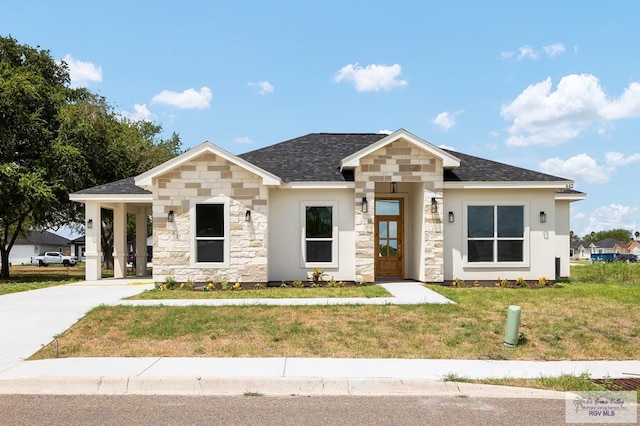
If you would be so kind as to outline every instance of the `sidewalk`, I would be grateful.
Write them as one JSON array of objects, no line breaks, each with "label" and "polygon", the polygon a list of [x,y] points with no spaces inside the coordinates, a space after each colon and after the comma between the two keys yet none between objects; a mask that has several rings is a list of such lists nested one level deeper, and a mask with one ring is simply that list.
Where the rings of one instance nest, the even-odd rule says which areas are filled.
[{"label": "sidewalk", "polygon": [[[531,378],[588,372],[592,378],[625,377],[640,374],[640,361],[567,361],[545,362],[516,361],[395,359],[262,358],[69,358],[23,361],[73,324],[92,308],[100,304],[153,304],[173,305],[200,304],[202,300],[176,301],[122,301],[122,299],[154,286],[150,281],[130,280],[103,280],[95,283],[85,282],[0,296],[0,394],[149,394],[240,395],[246,392],[255,392],[267,395],[460,395],[482,397],[508,397],[565,398],[567,393],[518,388],[443,382],[443,377],[452,375],[471,379],[497,377]],[[304,304],[367,303],[404,303],[453,303],[416,283],[383,283],[394,298],[338,299],[244,299],[241,304]],[[238,304],[238,299],[221,301],[208,299],[206,305]]]}]

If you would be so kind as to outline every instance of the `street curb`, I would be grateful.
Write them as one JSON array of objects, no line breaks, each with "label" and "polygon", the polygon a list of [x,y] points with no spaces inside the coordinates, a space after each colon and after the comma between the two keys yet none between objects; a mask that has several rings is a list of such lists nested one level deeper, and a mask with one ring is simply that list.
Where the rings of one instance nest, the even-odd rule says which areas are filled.
[{"label": "street curb", "polygon": [[182,395],[205,396],[239,396],[243,395],[278,396],[300,395],[305,396],[441,396],[452,397],[566,399],[568,393],[537,389],[427,380],[366,378],[359,379],[355,378],[230,378],[208,377],[181,378],[173,377],[135,377],[36,377],[0,379],[0,395],[17,394],[95,395]]}]

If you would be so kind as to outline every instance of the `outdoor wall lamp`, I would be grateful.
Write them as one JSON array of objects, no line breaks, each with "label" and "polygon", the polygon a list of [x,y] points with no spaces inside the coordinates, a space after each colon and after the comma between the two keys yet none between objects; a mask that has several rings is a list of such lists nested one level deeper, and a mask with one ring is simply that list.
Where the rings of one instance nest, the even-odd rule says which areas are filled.
[{"label": "outdoor wall lamp", "polygon": [[545,223],[547,220],[547,216],[545,212],[544,211],[540,211],[539,216],[540,223]]},{"label": "outdoor wall lamp", "polygon": [[397,191],[397,183],[395,182],[391,182],[391,191],[392,193],[396,193]]},{"label": "outdoor wall lamp", "polygon": [[366,197],[363,197],[362,200],[362,213],[367,213],[368,211],[368,202]]},{"label": "outdoor wall lamp", "polygon": [[453,223],[454,221],[454,213],[453,211],[449,211],[448,214],[448,219],[449,223]]},{"label": "outdoor wall lamp", "polygon": [[251,222],[251,212],[250,210],[246,210],[245,215],[245,221],[247,222]]},{"label": "outdoor wall lamp", "polygon": [[437,213],[438,209],[437,201],[435,197],[432,197],[431,200],[431,212],[433,213]]},{"label": "outdoor wall lamp", "polygon": [[170,210],[168,213],[167,220],[169,223],[173,223],[175,218],[175,214],[173,210]]},{"label": "outdoor wall lamp", "polygon": [[87,222],[87,229],[92,229],[93,227],[93,220],[91,219],[90,218]]}]

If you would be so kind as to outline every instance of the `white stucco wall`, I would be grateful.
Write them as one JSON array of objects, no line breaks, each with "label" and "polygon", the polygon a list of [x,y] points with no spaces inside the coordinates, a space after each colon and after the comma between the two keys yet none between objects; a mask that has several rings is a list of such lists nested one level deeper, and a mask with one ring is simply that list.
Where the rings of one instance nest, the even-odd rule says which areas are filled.
[{"label": "white stucco wall", "polygon": [[556,201],[555,206],[555,212],[554,216],[556,233],[555,238],[556,238],[555,257],[560,258],[560,277],[566,278],[570,276],[570,254],[569,250],[570,244],[570,205],[569,201]]},{"label": "white stucco wall", "polygon": [[268,255],[269,271],[269,281],[298,280],[307,280],[307,273],[313,271],[313,268],[304,268],[302,259],[301,210],[303,202],[327,201],[337,203],[338,237],[338,245],[337,249],[338,265],[334,268],[322,268],[329,278],[333,277],[336,280],[351,281],[355,280],[355,247],[354,210],[355,206],[353,189],[334,189],[330,190],[308,189],[270,189],[269,194],[269,238],[270,242]]},{"label": "white stucco wall", "polygon": [[[489,280],[507,279],[512,281],[519,277],[529,280],[535,280],[543,276],[549,279],[555,279],[555,258],[558,248],[555,228],[558,214],[568,215],[568,209],[557,213],[553,189],[514,190],[504,189],[444,189],[444,198],[444,272],[446,281],[455,279],[488,281]],[[463,234],[467,218],[465,203],[480,202],[489,205],[496,203],[512,202],[525,204],[525,229],[528,225],[528,254],[525,248],[525,257],[529,264],[515,267],[497,264],[493,266],[479,266],[463,263],[463,256],[466,239]],[[547,223],[539,223],[539,211],[544,211],[547,216]],[[448,222],[448,211],[453,211],[455,217],[454,223]],[[565,252],[568,257],[568,239]]]}]

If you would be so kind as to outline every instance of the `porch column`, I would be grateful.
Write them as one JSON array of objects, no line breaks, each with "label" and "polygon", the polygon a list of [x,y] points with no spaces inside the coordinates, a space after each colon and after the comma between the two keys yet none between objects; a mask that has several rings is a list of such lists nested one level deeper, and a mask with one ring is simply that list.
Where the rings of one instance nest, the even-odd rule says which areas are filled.
[{"label": "porch column", "polygon": [[102,266],[101,255],[102,257],[101,240],[101,206],[99,202],[85,202],[85,280],[92,281],[101,279]]},{"label": "porch column", "polygon": [[147,207],[139,207],[136,212],[136,239],[135,243],[136,249],[135,248],[136,256],[136,276],[142,276],[146,275],[147,259]]},{"label": "porch column", "polygon": [[114,240],[113,249],[114,271],[114,278],[122,278],[126,277],[127,267],[127,257],[126,234],[127,216],[125,204],[121,203],[117,203],[114,207],[113,214],[113,236]]}]

